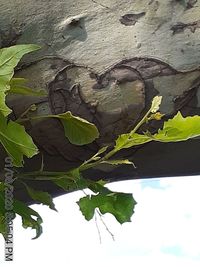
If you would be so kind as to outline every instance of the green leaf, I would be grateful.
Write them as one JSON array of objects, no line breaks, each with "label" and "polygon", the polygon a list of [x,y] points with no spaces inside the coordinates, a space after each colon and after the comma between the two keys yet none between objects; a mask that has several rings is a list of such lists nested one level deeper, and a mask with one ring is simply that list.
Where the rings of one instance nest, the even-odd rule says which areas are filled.
[{"label": "green leaf", "polygon": [[77,186],[77,185],[73,180],[65,178],[62,178],[58,179],[53,179],[52,182],[66,191],[69,191],[78,189]]},{"label": "green leaf", "polygon": [[29,96],[47,96],[47,92],[44,90],[34,90],[26,86],[27,80],[23,78],[12,78],[10,82],[10,89],[9,93],[24,95]]},{"label": "green leaf", "polygon": [[[29,207],[24,203],[18,200],[14,199],[13,200],[13,210],[8,212],[11,213],[12,213],[12,218],[10,216],[10,219],[16,218],[15,217],[15,216],[17,213],[20,217],[21,215],[23,226],[24,228],[31,227],[31,228],[36,230],[36,235],[34,239],[39,237],[42,233],[42,228],[41,223],[42,225],[42,219],[40,215],[34,210]],[[0,192],[0,232],[5,238],[6,234],[5,214],[6,211],[5,208],[5,203],[4,205],[5,199],[4,192]]]},{"label": "green leaf", "polygon": [[100,205],[99,209],[102,214],[109,213],[110,213],[116,218],[118,222],[122,224],[123,223],[132,221],[131,220],[131,216],[132,216],[134,212],[134,208],[136,204],[137,204],[132,195],[133,194],[123,193],[113,193],[113,195],[109,196],[109,202],[108,200],[103,203],[105,204]]},{"label": "green leaf", "polygon": [[184,141],[195,137],[200,136],[200,116],[190,116],[185,118],[180,114],[182,113],[178,112],[177,115],[165,122],[164,123],[163,129],[160,129],[157,134],[153,134],[153,140],[161,142],[173,142]]},{"label": "green leaf", "polygon": [[39,237],[42,233],[42,225],[41,227],[42,222],[43,222],[41,217],[36,211],[32,209],[22,202],[18,200],[14,200],[14,212],[21,216],[22,218],[22,223],[24,228],[26,228],[31,227],[31,228],[36,230],[36,236],[32,239],[35,239]]},{"label": "green leaf", "polygon": [[19,167],[23,166],[23,155],[27,156],[29,158],[37,154],[38,153],[38,149],[37,148],[33,142],[32,138],[26,132],[23,126],[16,123],[10,120],[7,124],[7,122],[6,118],[0,113],[0,141],[3,146],[8,154],[12,157],[13,161],[13,165]]},{"label": "green leaf", "polygon": [[39,49],[40,47],[36,45],[31,44],[29,45],[19,45],[13,46],[6,48],[0,49],[0,112],[5,116],[6,116],[11,113],[11,110],[6,106],[5,101],[6,94],[10,89],[10,81],[14,74],[14,69],[17,65],[20,60],[24,55],[28,53]]},{"label": "green leaf", "polygon": [[151,133],[147,132],[143,134],[144,135],[135,133],[124,134],[118,137],[116,141],[115,150],[117,151],[123,148],[128,148],[132,147],[136,145],[139,145],[147,143],[151,141],[166,142],[175,142],[184,141],[195,137],[200,136],[200,116],[191,116],[184,118],[179,111],[173,118],[165,122],[163,128],[158,130],[158,133],[157,133],[153,135]]},{"label": "green leaf", "polygon": [[66,174],[59,177],[59,176],[53,179],[52,181],[58,186],[67,191],[77,190],[81,190],[87,188],[90,182],[89,181],[89,180],[83,178],[79,171],[79,168],[77,168],[67,173]]},{"label": "green leaf", "polygon": [[107,183],[106,182],[102,180],[96,181],[87,180],[88,182],[88,183],[87,187],[92,191],[97,194],[98,193],[99,193],[104,195],[109,194],[113,192],[111,191],[105,186],[103,186]]},{"label": "green leaf", "polygon": [[90,196],[86,196],[82,198],[76,203],[78,204],[80,209],[86,220],[88,220],[88,221],[92,219],[94,215],[95,209],[96,208]]},{"label": "green leaf", "polygon": [[1,213],[0,216],[0,232],[4,237],[5,238],[7,233],[6,228],[5,215],[4,217]]},{"label": "green leaf", "polygon": [[99,133],[98,130],[95,125],[91,123],[86,120],[76,116],[73,116],[69,110],[68,112],[61,114],[52,116],[60,119],[64,127],[65,135],[69,140],[72,144],[81,145],[89,144],[99,137]]},{"label": "green leaf", "polygon": [[156,113],[159,109],[162,99],[162,96],[155,96],[152,101],[152,104],[150,110],[152,113]]},{"label": "green leaf", "polygon": [[109,213],[113,215],[119,223],[131,222],[131,216],[132,216],[134,212],[134,208],[136,204],[135,200],[133,198],[132,194],[122,193],[116,192],[112,192],[108,194],[102,194],[87,196],[82,198],[77,202],[81,211],[84,216],[86,220],[90,220],[93,218],[94,214],[96,208],[98,208],[102,214]]},{"label": "green leaf", "polygon": [[129,133],[127,134],[123,134],[121,135],[117,138],[115,147],[116,151],[121,150],[119,149],[129,148],[137,145],[141,145],[149,142],[153,140],[149,137],[149,136],[141,134],[133,133]]},{"label": "green leaf", "polygon": [[6,187],[4,183],[2,182],[0,182],[0,191],[4,191],[5,187]]},{"label": "green leaf", "polygon": [[0,214],[4,215],[5,213],[5,195],[4,190],[1,190],[0,193]]},{"label": "green leaf", "polygon": [[48,206],[51,209],[57,211],[53,202],[53,200],[51,196],[48,192],[38,191],[30,187],[25,184],[24,184],[26,188],[28,193],[32,199],[41,203]]}]

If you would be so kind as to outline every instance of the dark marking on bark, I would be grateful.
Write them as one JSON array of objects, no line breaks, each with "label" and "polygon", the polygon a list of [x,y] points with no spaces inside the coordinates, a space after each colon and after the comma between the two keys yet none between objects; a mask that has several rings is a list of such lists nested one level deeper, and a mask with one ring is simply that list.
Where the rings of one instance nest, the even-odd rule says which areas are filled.
[{"label": "dark marking on bark", "polygon": [[81,91],[80,84],[76,83],[68,77],[67,72],[69,69],[78,67],[83,68],[83,66],[77,66],[74,64],[71,64],[67,65],[59,71],[58,72],[55,76],[52,82],[50,82],[48,86],[49,96],[49,101],[52,113],[55,114],[63,113],[69,110],[74,114],[78,116],[82,116],[82,117],[87,119],[91,122],[93,122],[94,118],[95,117],[93,117],[96,112],[96,108],[98,104],[96,101],[95,101],[91,103],[86,103],[83,98],[82,95]]},{"label": "dark marking on bark", "polygon": [[188,23],[179,22],[171,27],[170,30],[172,30],[172,34],[174,34],[172,35],[184,32],[185,29],[189,29],[193,34],[196,30],[196,29],[200,28],[200,20],[194,22]]},{"label": "dark marking on bark", "polygon": [[190,89],[189,87],[188,90],[183,92],[183,94],[178,96],[174,97],[173,101],[174,103],[174,111],[176,112],[180,110],[184,109],[184,108],[191,100],[193,98],[196,96],[197,90],[199,90],[200,88],[200,77],[193,82],[193,83]]},{"label": "dark marking on bark", "polygon": [[117,64],[116,63],[116,67],[123,66],[128,66],[130,67],[138,73],[142,79],[150,79],[156,76],[163,76],[170,75],[178,73],[177,71],[168,64],[156,59],[152,58],[144,58],[136,57],[132,59],[126,59]]},{"label": "dark marking on bark", "polygon": [[132,26],[136,24],[141,17],[145,16],[146,13],[144,12],[140,12],[142,13],[135,14],[131,13],[123,15],[119,20],[120,22],[126,26]]},{"label": "dark marking on bark", "polygon": [[[65,65],[63,66],[69,65],[72,63],[66,59],[64,59],[58,56],[50,56],[46,55],[48,56],[44,56],[40,58],[36,59],[32,61],[24,62],[19,62],[18,66],[14,69],[17,71],[19,71],[27,68],[33,66],[38,63],[46,60],[63,61],[61,62]],[[51,64],[50,68],[52,69],[56,69],[58,68],[57,64],[53,64],[55,63]]]},{"label": "dark marking on bark", "polygon": [[150,0],[151,1],[147,4],[150,5],[153,3],[154,3],[155,0]]},{"label": "dark marking on bark", "polygon": [[152,0],[147,4],[150,5],[154,4],[154,7],[153,8],[155,12],[157,11],[160,5],[159,1]]},{"label": "dark marking on bark", "polygon": [[194,6],[197,2],[197,0],[189,0],[186,5],[186,9],[189,9],[194,7]]},{"label": "dark marking on bark", "polygon": [[90,0],[94,3],[97,4],[102,7],[107,9],[111,9],[109,7],[105,5],[94,0]]},{"label": "dark marking on bark", "polygon": [[75,26],[73,27],[79,26],[80,22],[80,19],[72,19],[72,21],[68,24],[71,26]]},{"label": "dark marking on bark", "polygon": [[16,44],[18,40],[22,34],[22,30],[21,29],[10,25],[8,29],[6,30],[0,30],[0,47],[2,48],[11,46]]}]

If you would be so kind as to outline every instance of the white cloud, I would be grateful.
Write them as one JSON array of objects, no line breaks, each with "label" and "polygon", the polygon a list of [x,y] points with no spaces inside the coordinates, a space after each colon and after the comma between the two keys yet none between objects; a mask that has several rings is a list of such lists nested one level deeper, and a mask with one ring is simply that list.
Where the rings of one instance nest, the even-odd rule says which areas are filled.
[{"label": "white cloud", "polygon": [[[15,248],[15,259],[13,263],[15,267],[22,267],[28,265],[31,267],[42,264],[51,266],[56,265],[73,267],[81,265],[90,267],[108,266],[110,263],[116,267],[124,265],[146,266],[163,267],[171,265],[178,267],[196,267],[200,262],[200,208],[199,210],[200,196],[199,192],[200,186],[200,177],[176,178],[162,179],[155,184],[154,180],[138,181],[130,181],[117,183],[109,185],[109,188],[124,192],[133,192],[137,203],[136,210],[131,223],[127,223],[122,226],[117,223],[111,216],[105,216],[105,220],[110,229],[115,235],[116,240],[114,243],[102,225],[100,225],[103,244],[99,244],[98,234],[94,221],[90,222],[86,222],[80,213],[78,207],[75,203],[82,194],[78,192],[54,199],[58,210],[58,214],[49,210],[45,207],[39,206],[34,206],[41,214],[44,219],[44,234],[37,240],[30,240],[34,233],[28,230],[19,229],[19,218],[16,222],[14,250]],[[1,263],[1,259],[3,259],[3,240],[0,240],[0,259],[1,266],[7,266],[6,262]]]}]

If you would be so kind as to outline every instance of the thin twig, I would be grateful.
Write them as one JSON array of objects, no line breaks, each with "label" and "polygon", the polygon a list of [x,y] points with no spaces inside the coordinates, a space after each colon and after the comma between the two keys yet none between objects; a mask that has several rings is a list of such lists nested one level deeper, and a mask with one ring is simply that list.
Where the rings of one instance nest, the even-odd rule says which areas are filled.
[{"label": "thin twig", "polygon": [[109,230],[109,229],[103,219],[103,217],[101,213],[97,210],[96,209],[97,214],[98,214],[100,219],[106,230],[110,235],[112,238],[114,242],[115,240],[114,234]]},{"label": "thin twig", "polygon": [[97,214],[95,211],[95,223],[97,230],[99,238],[100,244],[102,243],[101,235],[100,231],[97,220]]}]

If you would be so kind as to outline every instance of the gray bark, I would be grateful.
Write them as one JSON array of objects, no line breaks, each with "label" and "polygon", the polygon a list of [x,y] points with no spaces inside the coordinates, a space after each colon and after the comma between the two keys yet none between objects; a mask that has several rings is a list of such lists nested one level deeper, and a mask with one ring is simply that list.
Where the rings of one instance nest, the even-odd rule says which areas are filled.
[{"label": "gray bark", "polygon": [[[29,123],[25,126],[38,146],[44,152],[44,161],[46,170],[66,170],[78,165],[105,144],[111,144],[118,135],[131,129],[147,110],[153,97],[158,94],[163,96],[161,111],[168,118],[173,115],[179,110],[185,115],[199,114],[200,102],[200,40],[200,1],[189,0],[184,7],[179,1],[171,0],[160,1],[148,0],[103,0],[76,0],[60,1],[46,0],[38,1],[10,0],[6,1],[0,0],[1,7],[0,26],[0,46],[4,47],[16,44],[35,43],[42,46],[41,50],[25,57],[16,71],[16,76],[28,78],[30,86],[34,88],[44,88],[48,92],[48,97],[11,97],[7,99],[9,105],[14,111],[14,116],[18,117],[33,103],[37,104],[37,109],[32,115],[61,113],[70,110],[73,114],[84,118],[96,124],[100,132],[100,138],[90,145],[80,147],[70,144],[64,136],[62,126],[58,120],[50,119],[40,122]],[[200,144],[198,139],[176,144],[150,144],[121,152],[121,156],[127,156],[135,162],[137,169],[130,167],[111,168],[106,166],[88,171],[86,175],[91,178],[105,178],[110,181],[165,176],[198,174],[200,170],[199,159]],[[47,182],[41,183],[34,182],[33,186],[37,188],[44,188],[54,195],[64,193],[59,189]],[[26,161],[25,170],[38,170],[40,163],[40,156]],[[16,197],[28,201],[27,195],[19,185],[16,190]],[[151,131],[156,130],[160,124],[153,122],[149,125]],[[2,150],[0,157],[0,164],[3,169],[5,155]]]}]

